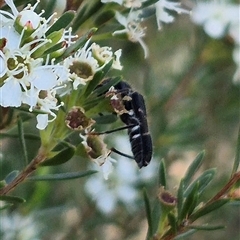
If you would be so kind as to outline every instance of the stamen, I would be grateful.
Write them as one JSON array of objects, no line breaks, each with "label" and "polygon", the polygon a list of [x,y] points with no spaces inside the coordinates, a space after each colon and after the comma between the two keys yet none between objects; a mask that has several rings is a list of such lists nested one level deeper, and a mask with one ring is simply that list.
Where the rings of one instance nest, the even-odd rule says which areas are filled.
[{"label": "stamen", "polygon": [[15,5],[14,6],[14,2],[11,0],[5,0],[6,4],[10,7],[13,13],[14,17],[16,17],[19,13]]},{"label": "stamen", "polygon": [[0,14],[8,16],[13,19],[15,19],[14,15],[8,12],[1,10],[0,9]]}]

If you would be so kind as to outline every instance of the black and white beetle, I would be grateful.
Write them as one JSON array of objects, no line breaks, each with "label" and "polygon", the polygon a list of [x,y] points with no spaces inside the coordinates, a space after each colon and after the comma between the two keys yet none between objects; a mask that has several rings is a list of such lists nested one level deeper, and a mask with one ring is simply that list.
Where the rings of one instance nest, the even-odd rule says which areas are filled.
[{"label": "black and white beetle", "polygon": [[[132,152],[134,157],[132,157],[137,163],[140,168],[147,166],[151,160],[152,156],[152,141],[151,136],[149,132],[148,127],[147,117],[145,104],[143,96],[139,93],[132,90],[131,86],[127,82],[121,81],[114,86],[114,90],[116,94],[120,94],[121,98],[120,100],[124,106],[127,111],[119,115],[121,120],[126,126],[115,130],[104,132],[109,133],[118,130],[127,128]],[[124,156],[129,157],[128,155],[124,154],[113,148],[112,147],[112,151]],[[104,85],[104,82],[100,84],[100,85]],[[108,83],[108,80],[104,81]]]}]

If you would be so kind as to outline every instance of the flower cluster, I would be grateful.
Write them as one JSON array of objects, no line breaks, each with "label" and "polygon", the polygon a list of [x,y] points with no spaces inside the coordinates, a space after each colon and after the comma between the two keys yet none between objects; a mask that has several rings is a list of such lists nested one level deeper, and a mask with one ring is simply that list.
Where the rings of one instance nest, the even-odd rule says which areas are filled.
[{"label": "flower cluster", "polygon": [[[113,63],[112,67],[121,70],[122,67],[119,60],[121,53],[121,49],[113,53],[110,47],[101,47],[94,43],[90,45],[90,38],[82,48],[78,49],[74,54],[66,57],[63,61],[56,63],[56,58],[62,55],[67,48],[76,42],[73,39],[77,37],[71,35],[71,29],[63,29],[48,33],[54,23],[50,24],[54,14],[47,19],[42,16],[44,12],[38,14],[34,11],[38,3],[33,6],[29,5],[19,12],[11,0],[5,0],[6,4],[11,8],[12,14],[1,9],[0,14],[0,106],[5,107],[20,107],[24,105],[28,106],[31,112],[37,110],[37,129],[45,129],[48,123],[56,118],[56,112],[63,103],[57,101],[56,95],[60,88],[62,92],[68,93],[74,89],[75,91],[80,84],[84,85],[93,78],[94,74],[102,68],[106,64],[113,59]],[[57,45],[61,46],[59,49],[50,51]],[[72,86],[72,88],[63,90],[61,89],[67,87]],[[70,82],[71,84],[65,84]]]},{"label": "flower cluster", "polygon": [[201,2],[197,3],[197,4],[193,10],[192,15],[192,20],[195,24],[203,26],[204,31],[211,37],[217,39],[222,38],[225,36],[229,36],[234,41],[235,47],[233,54],[233,59],[237,65],[237,69],[233,79],[234,82],[240,82],[240,60],[239,62],[240,54],[239,56],[240,48],[240,39],[239,24],[239,20],[240,4],[233,4],[218,0],[220,1],[208,2]]},{"label": "flower cluster", "polygon": [[148,56],[148,51],[147,47],[142,38],[145,36],[146,29],[141,25],[144,19],[145,14],[150,11],[155,11],[156,19],[159,31],[162,27],[162,23],[170,23],[174,21],[174,17],[168,12],[170,11],[175,12],[179,14],[184,13],[189,14],[189,11],[181,7],[181,3],[168,1],[169,0],[159,0],[155,3],[145,8],[141,8],[143,3],[147,1],[145,0],[100,0],[104,3],[115,2],[127,8],[131,8],[127,15],[123,15],[117,11],[115,16],[117,20],[125,29],[118,30],[113,32],[113,35],[126,34],[129,40],[133,42],[139,42],[143,49],[145,58]]}]

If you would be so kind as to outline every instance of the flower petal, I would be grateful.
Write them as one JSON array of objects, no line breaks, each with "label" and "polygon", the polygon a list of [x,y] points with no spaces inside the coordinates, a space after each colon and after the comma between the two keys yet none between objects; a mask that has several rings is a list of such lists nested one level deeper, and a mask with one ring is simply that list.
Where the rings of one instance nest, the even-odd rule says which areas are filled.
[{"label": "flower petal", "polygon": [[45,129],[48,123],[48,114],[38,114],[36,118],[37,118],[37,122],[38,122],[36,127],[41,130]]},{"label": "flower petal", "polygon": [[21,106],[21,99],[22,93],[20,85],[18,82],[13,80],[14,79],[10,79],[5,82],[5,83],[0,89],[0,105],[4,107],[17,107]]},{"label": "flower petal", "polygon": [[35,87],[40,90],[48,90],[54,87],[57,83],[57,76],[49,69],[36,69],[33,74],[34,74],[32,82]]}]

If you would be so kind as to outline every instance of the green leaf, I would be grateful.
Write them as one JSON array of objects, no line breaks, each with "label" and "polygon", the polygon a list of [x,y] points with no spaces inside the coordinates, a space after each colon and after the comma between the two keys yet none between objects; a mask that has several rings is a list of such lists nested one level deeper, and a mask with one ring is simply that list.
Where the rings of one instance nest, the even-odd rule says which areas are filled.
[{"label": "green leaf", "polygon": [[20,116],[18,116],[18,122],[17,120],[18,126],[18,130],[19,138],[21,146],[21,148],[23,152],[23,156],[25,164],[26,166],[28,163],[28,153],[26,145],[26,143],[24,135],[23,125],[22,120]]},{"label": "green leaf", "polygon": [[22,198],[14,196],[4,195],[5,196],[0,196],[0,200],[3,201],[10,203],[14,203],[13,204],[17,203],[21,203],[26,202],[26,200]]},{"label": "green leaf", "polygon": [[9,208],[14,204],[4,204],[4,205],[0,207],[0,211],[4,210],[5,209]]},{"label": "green leaf", "polygon": [[199,184],[196,184],[192,190],[186,198],[181,211],[180,215],[178,216],[178,220],[181,221],[184,219],[187,219],[188,217],[193,211],[196,208],[198,199],[198,194]]},{"label": "green leaf", "polygon": [[144,2],[143,1],[141,8],[139,9],[142,9],[154,4],[155,3],[159,0],[149,0]]},{"label": "green leaf", "polygon": [[121,76],[117,76],[117,77],[105,79],[106,81],[102,84],[98,85],[94,90],[92,95],[91,96],[93,95],[93,97],[101,95],[104,93],[106,93],[109,89],[110,87],[114,86],[122,80],[122,77]]},{"label": "green leaf", "polygon": [[115,17],[115,11],[111,10],[113,9],[108,9],[110,10],[103,11],[95,18],[94,22],[94,26],[99,27],[97,28],[101,27],[109,21]]},{"label": "green leaf", "polygon": [[99,70],[97,73],[96,72],[93,78],[89,83],[84,94],[85,97],[87,98],[90,94],[97,86],[107,73],[110,69],[112,65],[113,61],[113,59],[107,63],[103,68],[100,72]]},{"label": "green leaf", "polygon": [[153,228],[152,223],[153,223],[152,221],[151,208],[149,199],[145,188],[143,190],[143,194],[145,206],[146,213],[147,217],[148,225],[148,237],[151,237],[153,234]]},{"label": "green leaf", "polygon": [[91,19],[93,14],[96,15],[96,13],[100,10],[102,6],[104,6],[105,5],[98,1],[86,1],[86,4],[82,7],[80,9],[76,15],[74,22],[72,26],[73,32],[76,32],[79,28],[86,20]]},{"label": "green leaf", "polygon": [[227,227],[221,225],[213,226],[206,224],[205,225],[197,226],[192,225],[188,226],[188,228],[193,229],[200,230],[204,230],[209,231],[223,229]]},{"label": "green leaf", "polygon": [[64,42],[60,42],[56,44],[53,44],[55,45],[49,48],[45,51],[44,52],[44,56],[52,53],[58,51],[58,50],[63,48],[63,46]]},{"label": "green leaf", "polygon": [[56,3],[56,0],[49,0],[46,2],[44,1],[43,3],[43,0],[41,5],[41,1],[38,7],[40,8],[38,9],[44,9],[44,12],[42,16],[46,18],[46,19],[50,17],[53,13],[55,11],[56,5],[55,7]]},{"label": "green leaf", "polygon": [[0,189],[6,186],[6,181],[5,180],[1,180],[0,183]]},{"label": "green leaf", "polygon": [[196,232],[198,231],[195,229],[191,229],[186,232],[179,235],[174,238],[174,240],[186,240],[187,238],[188,237],[195,233]]},{"label": "green leaf", "polygon": [[51,26],[46,33],[46,37],[47,36],[56,31],[60,31],[58,30],[63,29],[67,27],[71,22],[73,20],[75,16],[75,12],[73,11],[68,11],[66,12]]},{"label": "green leaf", "polygon": [[195,186],[197,183],[199,186],[198,194],[200,195],[209,184],[212,180],[213,179],[217,169],[213,168],[205,171],[188,187],[184,193],[185,198],[192,190]]},{"label": "green leaf", "polygon": [[210,204],[203,207],[194,213],[190,216],[190,219],[192,222],[201,217],[221,207],[230,201],[230,199],[220,199]]},{"label": "green leaf", "polygon": [[[0,139],[3,138],[9,137],[10,138],[18,138],[19,136],[19,134],[9,133],[1,133],[0,138]],[[32,134],[24,134],[24,138],[26,139],[33,140],[40,140],[40,137],[36,135]]]},{"label": "green leaf", "polygon": [[153,205],[152,214],[152,225],[153,233],[157,232],[159,225],[160,219],[162,215],[161,207],[160,203],[158,199],[156,199]]},{"label": "green leaf", "polygon": [[181,213],[183,208],[183,203],[184,199],[183,194],[183,180],[181,180],[178,190],[177,197],[177,209],[178,215],[179,217]]},{"label": "green leaf", "polygon": [[42,176],[39,176],[29,177],[28,180],[33,181],[54,181],[65,180],[69,180],[76,179],[91,175],[96,173],[99,171],[91,170],[87,170],[89,171],[75,172],[71,172],[55,174],[50,174]]},{"label": "green leaf", "polygon": [[233,206],[240,207],[240,199],[234,199],[233,201],[232,199],[230,203],[229,201],[229,205]]},{"label": "green leaf", "polygon": [[97,124],[110,124],[117,121],[118,119],[117,115],[115,114],[109,114],[105,115],[101,115],[97,117],[92,118],[96,121]]},{"label": "green leaf", "polygon": [[10,183],[18,176],[19,172],[18,170],[15,170],[11,172],[6,176],[6,178],[4,179],[7,185],[8,184]]},{"label": "green leaf", "polygon": [[168,215],[168,220],[169,224],[171,227],[171,231],[172,233],[176,233],[177,231],[177,222],[174,214],[170,213]]},{"label": "green leaf", "polygon": [[237,146],[235,158],[233,167],[232,172],[232,176],[237,172],[240,162],[240,126],[239,129],[237,142]]},{"label": "green leaf", "polygon": [[164,160],[163,159],[160,161],[159,170],[159,186],[164,186],[166,190],[166,183],[167,185],[166,180],[166,168]]},{"label": "green leaf", "polygon": [[68,146],[62,150],[55,153],[55,155],[51,158],[46,160],[39,165],[41,166],[50,166],[59,165],[64,163],[68,161],[72,158],[75,153],[75,147]]},{"label": "green leaf", "polygon": [[202,163],[205,153],[205,151],[203,151],[199,153],[196,157],[192,163],[189,167],[183,179],[184,184],[184,188],[185,188],[189,185],[192,178],[197,171],[200,167]]}]

